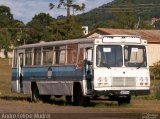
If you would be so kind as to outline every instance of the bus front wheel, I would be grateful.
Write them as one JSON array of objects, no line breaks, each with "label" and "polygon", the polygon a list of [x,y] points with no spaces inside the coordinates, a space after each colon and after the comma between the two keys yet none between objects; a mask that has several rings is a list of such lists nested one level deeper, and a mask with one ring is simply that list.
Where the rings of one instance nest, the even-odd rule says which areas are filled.
[{"label": "bus front wheel", "polygon": [[73,94],[74,104],[82,106],[88,106],[90,103],[90,97],[83,96],[82,89],[80,85],[81,84],[75,86],[74,84],[74,93]]},{"label": "bus front wheel", "polygon": [[68,103],[71,103],[72,101],[72,96],[66,96],[65,98]]}]

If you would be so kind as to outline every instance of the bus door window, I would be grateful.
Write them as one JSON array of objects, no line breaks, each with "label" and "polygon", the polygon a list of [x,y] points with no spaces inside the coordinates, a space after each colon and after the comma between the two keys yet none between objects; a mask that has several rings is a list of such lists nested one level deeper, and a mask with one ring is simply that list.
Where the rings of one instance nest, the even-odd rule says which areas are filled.
[{"label": "bus door window", "polygon": [[93,57],[93,49],[89,48],[87,49],[86,50],[86,64],[85,62],[86,66],[86,71],[87,75],[92,75],[92,71]]},{"label": "bus door window", "polygon": [[92,67],[93,61],[93,49],[89,48],[88,48],[84,51],[86,51],[85,56],[86,54],[85,59],[85,68],[86,82],[87,92],[88,94],[92,94],[92,84],[93,70],[93,65]]}]

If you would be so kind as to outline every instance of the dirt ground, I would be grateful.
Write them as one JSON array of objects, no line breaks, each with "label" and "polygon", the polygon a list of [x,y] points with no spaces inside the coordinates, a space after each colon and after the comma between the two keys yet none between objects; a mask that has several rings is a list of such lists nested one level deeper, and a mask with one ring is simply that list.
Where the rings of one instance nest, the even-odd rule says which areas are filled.
[{"label": "dirt ground", "polygon": [[[119,106],[117,102],[103,101],[91,101],[91,105],[87,107],[77,106],[73,106],[72,104],[68,104],[65,102],[61,100],[53,100],[52,102],[48,103],[39,102],[37,103],[30,102],[28,97],[14,97],[16,98],[10,97],[1,97],[0,100],[0,118],[4,118],[4,114],[19,114],[23,115],[30,114],[30,119],[35,114],[46,114],[45,118],[52,119],[107,119],[105,118],[114,119],[153,119],[150,117],[154,117],[154,119],[160,119],[160,100],[147,100],[133,99],[130,105],[123,105]],[[142,118],[146,116],[151,118]],[[27,119],[25,118],[19,118],[22,119]]]}]

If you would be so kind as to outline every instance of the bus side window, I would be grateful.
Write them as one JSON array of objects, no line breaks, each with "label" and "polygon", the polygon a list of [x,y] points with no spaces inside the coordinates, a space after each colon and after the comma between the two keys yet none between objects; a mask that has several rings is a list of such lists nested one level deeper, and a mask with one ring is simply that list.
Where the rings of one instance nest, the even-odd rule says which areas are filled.
[{"label": "bus side window", "polygon": [[31,66],[32,64],[32,49],[26,49],[25,54],[25,65],[27,66]]},{"label": "bus side window", "polygon": [[76,64],[77,58],[77,56],[78,44],[74,44],[72,45],[68,45],[67,48],[67,64]]},{"label": "bus side window", "polygon": [[79,52],[78,55],[79,53],[78,60],[77,64],[78,68],[82,68],[84,64],[83,65],[84,55],[84,48],[80,48]]},{"label": "bus side window", "polygon": [[41,63],[41,48],[35,48],[34,51],[34,65],[40,65]]},{"label": "bus side window", "polygon": [[54,55],[55,60],[53,61],[55,61],[54,64],[65,64],[66,62],[66,50],[65,46],[56,46],[55,49],[55,57]]},{"label": "bus side window", "polygon": [[43,65],[51,65],[52,64],[53,56],[53,47],[47,47],[45,48],[44,46],[43,51]]}]

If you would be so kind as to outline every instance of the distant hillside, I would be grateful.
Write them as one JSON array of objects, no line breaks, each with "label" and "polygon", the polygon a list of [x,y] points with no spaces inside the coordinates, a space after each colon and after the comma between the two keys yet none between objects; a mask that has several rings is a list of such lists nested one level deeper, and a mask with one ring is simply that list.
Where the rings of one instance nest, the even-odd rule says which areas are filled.
[{"label": "distant hillside", "polygon": [[[94,27],[93,26],[101,23],[107,20],[113,20],[114,18],[114,13],[119,12],[119,11],[115,9],[111,9],[114,7],[112,6],[118,6],[118,7],[123,9],[124,8],[128,9],[128,3],[130,3],[130,5],[134,10],[136,15],[141,17],[141,18],[145,20],[148,19],[155,17],[160,18],[160,0],[115,0],[114,1],[107,4],[105,4],[99,7],[88,12],[77,16],[78,23],[79,22],[80,22],[84,25],[86,25],[90,27]],[[125,2],[127,1],[127,3]]]}]

